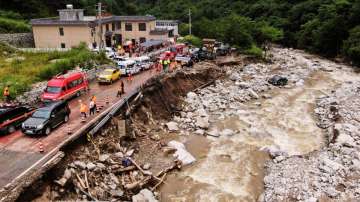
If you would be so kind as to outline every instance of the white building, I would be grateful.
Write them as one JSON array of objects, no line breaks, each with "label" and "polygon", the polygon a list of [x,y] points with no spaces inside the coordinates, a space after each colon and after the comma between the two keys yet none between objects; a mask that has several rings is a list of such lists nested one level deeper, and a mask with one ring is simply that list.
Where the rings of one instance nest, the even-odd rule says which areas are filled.
[{"label": "white building", "polygon": [[154,26],[158,29],[161,29],[168,30],[170,35],[171,30],[174,36],[179,36],[178,29],[178,23],[179,25],[178,21],[174,20],[156,20],[156,25]]}]

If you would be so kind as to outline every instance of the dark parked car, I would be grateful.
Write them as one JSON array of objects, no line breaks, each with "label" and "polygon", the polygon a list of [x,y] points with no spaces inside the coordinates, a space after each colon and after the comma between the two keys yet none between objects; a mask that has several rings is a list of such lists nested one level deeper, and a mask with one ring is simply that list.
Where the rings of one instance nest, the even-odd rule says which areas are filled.
[{"label": "dark parked car", "polygon": [[194,63],[191,58],[192,57],[184,56],[176,56],[175,59],[176,62],[180,63],[182,67],[186,66],[187,67],[192,67]]},{"label": "dark parked car", "polygon": [[16,129],[20,127],[22,122],[26,120],[33,112],[33,108],[26,106],[2,106],[4,107],[0,107],[0,133],[3,134],[8,134],[12,133],[16,131]]},{"label": "dark parked car", "polygon": [[270,78],[268,82],[273,85],[278,86],[285,86],[287,84],[288,80],[286,77],[278,76],[280,75],[276,75],[274,76],[271,78]]},{"label": "dark parked car", "polygon": [[216,59],[216,54],[213,53],[209,51],[205,50],[199,50],[197,53],[197,57],[200,61],[205,60],[212,60]]},{"label": "dark parked car", "polygon": [[71,113],[70,109],[66,101],[61,101],[57,102],[49,103],[44,107],[40,108],[35,111],[30,118],[25,121],[22,125],[22,130],[24,134],[31,135],[40,134],[49,135],[52,129],[53,129],[60,125],[60,124],[68,122],[70,113]]}]

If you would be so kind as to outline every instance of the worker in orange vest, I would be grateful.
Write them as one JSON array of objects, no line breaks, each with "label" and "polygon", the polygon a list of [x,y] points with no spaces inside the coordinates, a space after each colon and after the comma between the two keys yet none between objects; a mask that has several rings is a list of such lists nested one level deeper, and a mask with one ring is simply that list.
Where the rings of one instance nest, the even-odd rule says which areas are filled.
[{"label": "worker in orange vest", "polygon": [[96,111],[97,107],[96,102],[96,97],[94,94],[91,99],[92,102],[93,100],[94,104],[94,108]]},{"label": "worker in orange vest", "polygon": [[80,101],[80,111],[81,115],[85,118],[87,118],[87,113],[86,115],[87,109],[86,103],[85,105],[80,99],[79,103]]},{"label": "worker in orange vest", "polygon": [[8,102],[10,98],[10,96],[9,85],[8,85],[4,88],[3,95],[4,97],[6,102]]}]

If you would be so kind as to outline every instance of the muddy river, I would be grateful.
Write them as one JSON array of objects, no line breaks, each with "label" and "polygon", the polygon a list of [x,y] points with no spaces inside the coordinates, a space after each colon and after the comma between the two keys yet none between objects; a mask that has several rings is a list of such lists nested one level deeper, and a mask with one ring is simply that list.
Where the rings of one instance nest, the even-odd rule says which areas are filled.
[{"label": "muddy river", "polygon": [[218,138],[193,135],[178,137],[186,141],[187,148],[197,159],[196,163],[186,168],[182,172],[170,175],[161,189],[161,201],[202,201],[206,202],[215,201],[256,201],[263,192],[264,163],[271,158],[263,148],[271,148],[283,151],[290,155],[301,155],[320,149],[324,144],[324,133],[316,124],[316,118],[314,112],[314,108],[317,97],[325,95],[342,82],[354,80],[351,70],[333,69],[332,72],[318,70],[310,75],[303,85],[296,87],[276,89],[270,92],[271,99],[260,99],[242,104],[237,108],[238,116],[216,117],[211,124],[217,126],[220,130],[227,128],[236,131],[236,135]]}]

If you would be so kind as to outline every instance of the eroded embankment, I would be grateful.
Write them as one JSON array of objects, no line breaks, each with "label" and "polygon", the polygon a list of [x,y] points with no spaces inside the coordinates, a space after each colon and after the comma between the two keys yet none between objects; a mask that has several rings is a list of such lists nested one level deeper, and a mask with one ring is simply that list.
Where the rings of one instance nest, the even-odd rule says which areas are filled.
[{"label": "eroded embankment", "polygon": [[[176,112],[182,96],[221,75],[221,69],[210,63],[199,63],[192,69],[179,71],[153,79],[146,84],[142,94],[142,99],[130,102],[128,106],[94,137],[84,137],[65,149],[66,156],[62,161],[39,180],[32,185],[19,197],[18,201],[82,200],[114,200],[129,200],[143,188],[151,189],[159,182],[156,174],[174,164],[173,151],[166,147],[165,143],[171,136],[161,132],[164,128],[160,124],[159,120],[169,119]],[[130,156],[136,164],[128,162]],[[126,128],[122,127],[126,122]],[[136,168],[140,165],[142,169]]]}]

